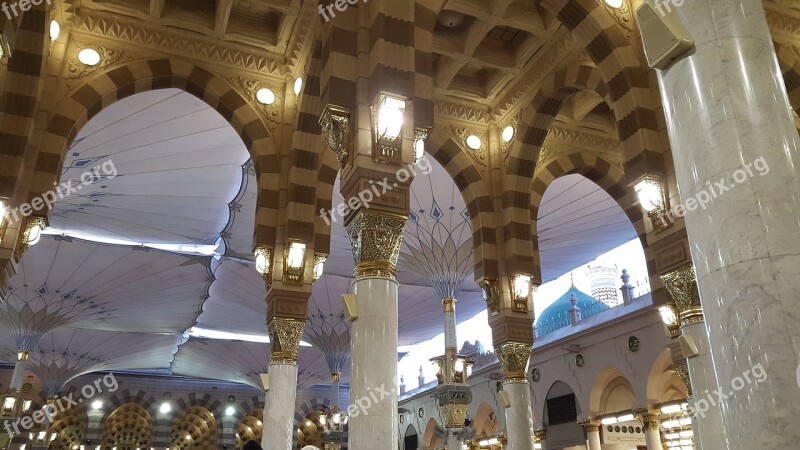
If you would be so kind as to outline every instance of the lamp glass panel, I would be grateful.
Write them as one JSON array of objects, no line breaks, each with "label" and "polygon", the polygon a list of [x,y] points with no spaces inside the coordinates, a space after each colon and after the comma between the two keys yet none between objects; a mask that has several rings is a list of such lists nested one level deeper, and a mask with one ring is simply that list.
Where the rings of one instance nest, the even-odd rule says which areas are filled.
[{"label": "lamp glass panel", "polygon": [[381,137],[395,139],[399,137],[401,133],[403,122],[403,112],[405,108],[405,102],[399,99],[390,97],[386,97],[380,107],[378,114],[378,132]]},{"label": "lamp glass panel", "polygon": [[514,279],[514,290],[515,296],[519,299],[523,298],[527,298],[530,288],[530,284],[531,278],[529,275],[519,274]]},{"label": "lamp glass panel", "polygon": [[287,258],[287,265],[292,269],[300,269],[302,266],[305,254],[306,244],[297,242],[291,242]]},{"label": "lamp glass panel", "polygon": [[659,183],[655,180],[647,178],[639,182],[635,187],[635,192],[637,193],[638,199],[642,207],[648,212],[656,210],[663,207],[664,203],[663,194]]}]

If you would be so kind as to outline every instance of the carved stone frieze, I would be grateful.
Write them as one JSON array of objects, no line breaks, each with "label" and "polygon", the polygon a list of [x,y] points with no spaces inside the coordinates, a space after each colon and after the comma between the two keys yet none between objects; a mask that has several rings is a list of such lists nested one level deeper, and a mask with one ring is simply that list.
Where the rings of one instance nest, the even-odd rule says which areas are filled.
[{"label": "carved stone frieze", "polygon": [[[241,76],[231,76],[228,79],[240,93],[242,93],[262,114],[266,121],[267,127],[273,132],[277,129],[281,122],[281,114],[283,107],[284,99],[281,93],[282,89],[276,86],[266,85],[260,82]],[[256,97],[258,90],[265,87],[271,89],[275,94],[275,101],[269,105],[259,102]]]},{"label": "carved stone frieze", "polygon": [[[79,86],[87,77],[103,71],[107,68],[115,64],[136,59],[126,52],[95,44],[90,45],[80,41],[73,41],[70,53],[62,78],[66,87],[70,91]],[[80,62],[78,58],[78,53],[84,48],[91,48],[97,51],[100,55],[100,62],[93,66],[89,66]]]}]

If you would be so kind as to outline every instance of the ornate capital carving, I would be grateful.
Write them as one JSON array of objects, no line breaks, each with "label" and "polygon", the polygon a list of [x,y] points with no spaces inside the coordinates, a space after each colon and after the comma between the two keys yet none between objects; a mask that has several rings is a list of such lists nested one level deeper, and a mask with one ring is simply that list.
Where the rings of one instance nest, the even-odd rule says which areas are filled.
[{"label": "ornate capital carving", "polygon": [[299,344],[304,330],[305,322],[300,320],[275,317],[268,323],[269,333],[272,349],[271,353],[272,357],[272,363],[297,363]]},{"label": "ornate capital carving", "polygon": [[477,282],[482,291],[483,298],[486,303],[489,315],[495,315],[499,313],[500,307],[500,295],[498,287],[497,280],[493,278],[484,278]]},{"label": "ornate capital carving", "polygon": [[320,118],[319,123],[325,136],[328,145],[336,154],[337,159],[343,169],[349,163],[350,133],[350,121],[351,113],[346,108],[331,104],[326,106]]},{"label": "ornate capital carving", "polygon": [[679,375],[682,380],[687,388],[687,393],[690,398],[693,394],[693,389],[692,391],[691,381],[688,369],[688,366],[684,360],[682,364],[676,364],[674,368],[675,372]]},{"label": "ornate capital carving", "polygon": [[444,421],[445,428],[462,428],[467,417],[467,409],[472,400],[471,389],[467,386],[455,386],[447,385],[440,387],[436,395]]},{"label": "ornate capital carving", "polygon": [[445,426],[445,428],[462,428],[467,417],[468,404],[449,404],[447,405],[441,405],[441,410]]},{"label": "ornate capital carving", "polygon": [[540,441],[546,440],[547,430],[546,428],[538,428],[534,430],[534,435],[537,441],[542,442]]},{"label": "ornate capital carving", "polygon": [[358,212],[355,218],[347,225],[347,229],[356,266],[355,277],[360,278],[376,276],[394,278],[403,235],[406,217],[394,214],[364,209]]},{"label": "ornate capital carving", "polygon": [[446,312],[455,312],[455,308],[457,300],[454,298],[447,298],[442,300],[443,307],[443,311]]},{"label": "ornate capital carving", "polygon": [[596,433],[600,431],[600,424],[596,422],[587,422],[583,424],[584,429],[586,433],[592,433],[592,432]]},{"label": "ornate capital carving", "polygon": [[696,277],[693,265],[688,265],[670,272],[661,276],[662,281],[670,294],[674,300],[680,315],[681,322],[683,326],[704,321],[703,312],[701,306]]},{"label": "ornate capital carving", "polygon": [[645,430],[650,431],[660,431],[660,426],[659,417],[658,413],[645,413],[641,415],[641,417],[643,422],[643,426]]},{"label": "ornate capital carving", "polygon": [[495,352],[497,355],[506,381],[526,381],[526,374],[528,365],[532,350],[532,344],[528,343],[511,342],[507,342],[496,347]]}]

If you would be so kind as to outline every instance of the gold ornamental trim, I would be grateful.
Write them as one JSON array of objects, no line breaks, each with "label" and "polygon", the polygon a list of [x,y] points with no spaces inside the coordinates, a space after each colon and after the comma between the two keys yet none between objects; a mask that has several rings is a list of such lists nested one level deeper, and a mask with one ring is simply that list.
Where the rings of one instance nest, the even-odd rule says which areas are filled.
[{"label": "gold ornamental trim", "polygon": [[462,428],[467,417],[468,404],[448,404],[446,405],[441,405],[441,410],[445,427],[449,429],[454,428]]},{"label": "gold ornamental trim", "polygon": [[582,424],[586,433],[599,432],[600,430],[600,424],[592,422]]},{"label": "gold ornamental trim", "polygon": [[272,348],[271,355],[271,362],[282,364],[296,364],[298,357],[298,351],[301,338],[304,330],[305,322],[296,319],[280,318],[275,317],[268,324],[270,340]]},{"label": "gold ornamental trim", "polygon": [[455,298],[447,298],[442,300],[443,307],[443,311],[446,312],[455,312],[455,308],[457,301]]},{"label": "gold ornamental trim", "polygon": [[691,380],[687,365],[684,360],[684,364],[675,365],[674,370],[680,377],[684,383],[687,388],[687,395],[692,398],[693,392],[691,384]]},{"label": "gold ornamental trim", "polygon": [[335,152],[337,159],[344,169],[349,162],[350,148],[350,122],[351,112],[346,108],[338,105],[329,104],[325,108],[319,120],[319,122],[329,147]]},{"label": "gold ornamental trim", "polygon": [[500,296],[497,279],[493,278],[483,278],[477,283],[481,290],[483,298],[486,303],[489,314],[491,316],[498,314],[500,309]]},{"label": "gold ornamental trim", "polygon": [[672,297],[678,310],[682,326],[703,322],[704,318],[700,300],[695,271],[693,265],[688,265],[660,276],[667,290]]},{"label": "gold ornamental trim", "polygon": [[660,431],[660,423],[658,414],[654,413],[648,413],[641,416],[643,423],[643,428],[648,431]]},{"label": "gold ornamental trim", "polygon": [[340,381],[341,373],[339,372],[333,372],[331,375],[333,383],[334,382],[338,382]]},{"label": "gold ornamental trim", "polygon": [[498,357],[506,381],[511,382],[516,382],[527,381],[526,374],[529,361],[532,351],[532,344],[528,343],[511,342],[507,342],[496,347],[495,351]]},{"label": "gold ornamental trim", "polygon": [[355,275],[357,279],[376,277],[395,278],[397,261],[399,256],[405,224],[407,218],[401,215],[384,212],[368,210],[361,210],[347,226],[348,235],[356,264]]}]

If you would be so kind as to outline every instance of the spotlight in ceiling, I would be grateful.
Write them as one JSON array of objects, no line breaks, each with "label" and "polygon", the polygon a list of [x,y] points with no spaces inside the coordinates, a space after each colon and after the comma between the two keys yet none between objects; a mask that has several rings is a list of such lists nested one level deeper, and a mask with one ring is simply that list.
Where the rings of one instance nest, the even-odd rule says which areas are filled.
[{"label": "spotlight in ceiling", "polygon": [[624,2],[624,0],[605,0],[605,3],[611,7],[617,9],[622,7]]},{"label": "spotlight in ceiling", "polygon": [[296,95],[299,95],[302,89],[303,83],[303,77],[299,77],[295,80],[294,85],[294,91]]},{"label": "spotlight in ceiling", "polygon": [[49,33],[51,41],[54,41],[59,37],[60,33],[60,24],[55,20],[51,20],[49,29]]},{"label": "spotlight in ceiling", "polygon": [[477,150],[481,148],[482,147],[482,143],[481,139],[477,136],[473,134],[473,135],[468,136],[466,140],[466,143],[469,148],[473,150]]},{"label": "spotlight in ceiling", "polygon": [[259,102],[263,104],[270,105],[274,103],[276,98],[274,92],[267,88],[261,88],[256,92],[256,97]]},{"label": "spotlight in ceiling", "polygon": [[171,410],[171,406],[169,402],[165,402],[161,404],[159,408],[159,411],[163,414],[169,413]]},{"label": "spotlight in ceiling", "polygon": [[442,25],[449,28],[455,28],[463,24],[467,16],[459,12],[448,10],[444,10],[439,14],[438,22]]},{"label": "spotlight in ceiling", "polygon": [[103,402],[99,400],[95,400],[91,405],[92,409],[97,410],[101,409],[103,405]]},{"label": "spotlight in ceiling", "polygon": [[100,62],[101,58],[99,53],[95,49],[89,48],[85,48],[79,52],[78,57],[79,61],[83,64],[89,66],[95,66]]},{"label": "spotlight in ceiling", "polygon": [[234,415],[235,411],[235,408],[232,406],[228,406],[225,410],[225,414],[226,416],[230,416]]},{"label": "spotlight in ceiling", "polygon": [[503,141],[506,143],[510,142],[513,138],[515,134],[515,130],[513,126],[509,125],[503,129],[502,136]]}]

